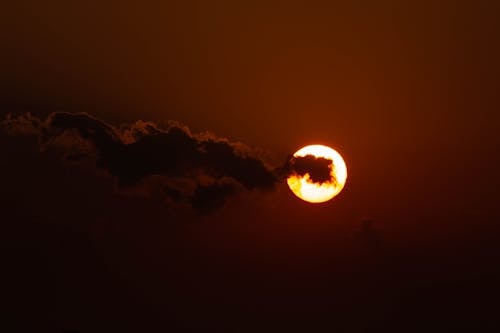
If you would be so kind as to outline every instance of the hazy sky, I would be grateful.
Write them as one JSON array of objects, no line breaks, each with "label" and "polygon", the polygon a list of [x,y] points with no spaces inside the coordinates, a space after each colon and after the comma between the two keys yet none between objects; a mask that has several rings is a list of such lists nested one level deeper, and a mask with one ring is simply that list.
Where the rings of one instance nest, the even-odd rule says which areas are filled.
[{"label": "hazy sky", "polygon": [[[369,317],[406,322],[406,310],[427,303],[416,294],[398,300],[400,289],[425,289],[402,271],[432,271],[444,261],[454,268],[442,268],[435,281],[424,275],[422,284],[438,291],[445,279],[463,272],[455,262],[478,262],[477,275],[465,275],[474,282],[491,279],[491,265],[484,257],[498,252],[492,239],[498,230],[500,120],[498,100],[500,69],[498,4],[493,1],[346,1],[162,1],[154,2],[108,1],[18,1],[1,6],[0,41],[0,115],[29,112],[43,119],[52,112],[87,112],[100,123],[116,127],[142,119],[164,126],[170,120],[180,121],[196,133],[204,131],[257,148],[269,168],[282,166],[287,156],[308,143],[330,144],[345,157],[349,175],[345,190],[330,204],[315,206],[298,201],[282,181],[271,190],[249,190],[229,197],[224,206],[202,217],[189,210],[175,211],[154,193],[118,193],[110,176],[87,161],[68,165],[57,162],[57,152],[37,154],[36,140],[4,136],[1,145],[7,156],[2,162],[2,201],[10,203],[7,216],[16,223],[5,236],[7,253],[15,247],[39,249],[49,262],[43,274],[60,296],[76,289],[75,301],[69,296],[52,302],[53,317],[47,327],[74,328],[87,332],[100,325],[106,305],[87,321],[69,313],[64,302],[93,306],[79,287],[85,276],[72,283],[54,282],[53,275],[71,276],[88,269],[95,278],[103,273],[113,286],[118,276],[128,276],[123,288],[116,285],[108,301],[112,307],[125,291],[135,293],[130,308],[149,307],[152,323],[167,312],[182,329],[238,326],[255,315],[255,328],[270,321],[278,325],[290,314],[307,312],[301,301],[316,304],[302,322],[306,327],[311,319],[327,323],[331,309],[345,309],[346,318],[355,318],[356,305],[343,303],[350,297],[344,294],[334,306],[323,298],[339,296],[343,279],[366,283],[357,273],[357,263],[370,275],[381,271],[386,298],[370,285],[354,297],[360,304],[360,313],[366,316],[373,305],[362,292],[373,293],[382,310]],[[356,256],[356,236],[362,218],[374,219],[374,226],[397,252],[416,253],[415,267],[384,252],[374,261],[389,266],[392,259],[399,263],[389,273]],[[72,240],[52,248],[38,239],[32,229]],[[66,250],[88,260],[88,268],[69,265],[70,258],[60,254]],[[203,308],[212,306],[219,311],[233,311],[234,322],[225,322]],[[13,272],[19,260],[36,263],[27,250],[8,265]],[[136,159],[133,166],[115,167],[115,172],[135,172],[143,159]],[[151,149],[152,161],[169,161],[159,149]],[[77,236],[66,231],[74,213]],[[437,251],[443,251],[443,259],[425,260]],[[197,287],[190,274],[197,274],[205,282]],[[471,291],[461,279],[450,284]],[[104,258],[101,266],[94,266],[92,256]],[[403,280],[392,290],[394,274]],[[172,304],[162,300],[173,292]],[[29,276],[41,268],[23,270]],[[96,279],[92,285],[106,290]],[[274,307],[284,307],[282,312],[272,312]],[[75,246],[73,236],[83,240]],[[297,291],[296,304],[290,294]],[[50,318],[49,310],[39,318]],[[116,317],[107,321],[113,327]],[[352,331],[364,331],[358,325]]]}]

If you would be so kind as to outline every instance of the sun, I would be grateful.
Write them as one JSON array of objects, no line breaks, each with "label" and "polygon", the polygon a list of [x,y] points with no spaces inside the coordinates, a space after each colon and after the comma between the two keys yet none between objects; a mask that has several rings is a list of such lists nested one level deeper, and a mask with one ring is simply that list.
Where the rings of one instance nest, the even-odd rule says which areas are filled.
[{"label": "sun", "polygon": [[[347,167],[341,155],[336,151],[328,146],[320,145],[309,145],[300,149],[293,154],[290,173],[287,179],[288,186],[296,196],[305,201],[313,203],[319,203],[329,201],[341,192],[345,185],[347,177]],[[293,162],[302,158],[308,158],[308,164],[306,164],[307,169],[295,170]],[[320,169],[314,167],[315,163],[323,167],[323,173],[322,178],[315,177],[314,172]]]}]

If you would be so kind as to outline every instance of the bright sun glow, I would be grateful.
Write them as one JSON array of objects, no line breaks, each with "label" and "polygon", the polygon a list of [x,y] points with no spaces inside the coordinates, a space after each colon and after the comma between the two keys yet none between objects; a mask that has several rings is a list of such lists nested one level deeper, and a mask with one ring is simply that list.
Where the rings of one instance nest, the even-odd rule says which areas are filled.
[{"label": "bright sun glow", "polygon": [[301,199],[309,202],[316,203],[324,202],[330,200],[338,194],[339,194],[345,185],[347,177],[347,169],[344,161],[340,154],[333,149],[329,147],[321,145],[310,145],[302,148],[293,155],[295,157],[302,157],[308,155],[330,159],[333,161],[333,166],[330,175],[331,180],[320,184],[312,182],[308,173],[302,176],[293,175],[287,178],[288,185],[294,194]]}]

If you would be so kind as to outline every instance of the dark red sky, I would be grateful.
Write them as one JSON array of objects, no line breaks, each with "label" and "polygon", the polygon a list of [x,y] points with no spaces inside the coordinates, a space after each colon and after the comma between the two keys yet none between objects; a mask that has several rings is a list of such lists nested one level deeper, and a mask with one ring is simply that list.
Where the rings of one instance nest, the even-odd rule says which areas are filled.
[{"label": "dark red sky", "polygon": [[[0,166],[7,225],[3,239],[9,263],[11,291],[22,287],[17,282],[20,274],[28,285],[40,270],[42,278],[19,299],[15,291],[9,294],[15,326],[36,317],[47,331],[75,328],[87,333],[130,324],[119,313],[137,314],[130,327],[161,326],[180,331],[238,328],[307,327],[343,328],[350,332],[405,327],[403,331],[428,329],[433,320],[442,329],[468,326],[455,317],[468,317],[470,326],[488,322],[491,299],[485,296],[496,278],[493,257],[498,254],[499,189],[500,105],[498,100],[500,69],[498,5],[491,1],[380,1],[376,3],[317,1],[166,1],[158,3],[37,1],[16,1],[1,10],[0,114],[29,111],[43,117],[52,112],[84,112],[115,126],[141,119],[163,124],[170,120],[181,121],[194,132],[207,131],[264,150],[267,163],[277,168],[297,148],[310,143],[330,144],[345,157],[349,171],[348,184],[340,196],[328,204],[316,206],[298,201],[281,181],[273,191],[246,191],[230,198],[222,208],[201,217],[188,209],[178,212],[154,196],[117,195],[111,178],[86,166],[60,164],[51,153],[39,154],[24,139],[4,138],[2,146],[7,153]],[[367,250],[356,240],[362,218],[371,218],[383,245]],[[418,309],[431,307],[416,326],[407,327]],[[456,305],[455,296],[483,306],[476,310]],[[34,294],[38,307],[19,311]],[[55,301],[44,289],[46,284],[55,290]],[[81,266],[71,260],[72,254],[86,262]],[[113,316],[105,316],[106,307],[116,308]],[[88,274],[91,291],[84,291]],[[27,262],[17,275],[19,262]]]}]

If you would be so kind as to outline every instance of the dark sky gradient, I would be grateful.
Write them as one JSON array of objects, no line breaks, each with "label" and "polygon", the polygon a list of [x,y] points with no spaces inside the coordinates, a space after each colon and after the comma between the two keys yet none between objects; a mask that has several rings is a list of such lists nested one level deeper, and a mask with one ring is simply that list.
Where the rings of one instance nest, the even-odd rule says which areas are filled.
[{"label": "dark sky gradient", "polygon": [[[122,1],[18,1],[0,6],[0,115],[30,113],[44,120],[51,112],[88,113],[91,118],[120,130],[138,120],[150,121],[164,131],[172,119],[188,126],[192,136],[210,130],[210,137],[227,138],[228,147],[248,147],[256,162],[243,163],[249,171],[279,170],[294,151],[308,143],[330,144],[345,157],[349,180],[343,192],[330,203],[314,205],[299,201],[281,180],[270,186],[246,186],[241,169],[213,160],[193,163],[167,156],[163,141],[125,148],[118,159],[112,154],[113,165],[99,163],[102,151],[93,147],[85,157],[66,158],[80,142],[79,149],[88,148],[78,135],[41,148],[36,135],[0,135],[0,180],[2,268],[1,288],[8,332],[60,332],[71,329],[83,332],[138,331],[181,332],[254,332],[258,331],[347,332],[498,331],[500,224],[500,102],[500,36],[499,5],[492,1],[380,1],[367,4],[361,1],[166,1],[153,3]],[[200,164],[210,169],[209,176],[226,176],[213,187],[205,187],[205,174],[186,189],[181,182],[166,190],[164,178],[141,176],[159,171],[170,182],[167,166],[182,171],[186,163],[195,171]],[[141,175],[132,188],[118,186],[120,175]],[[238,156],[224,147],[224,156]]]}]

